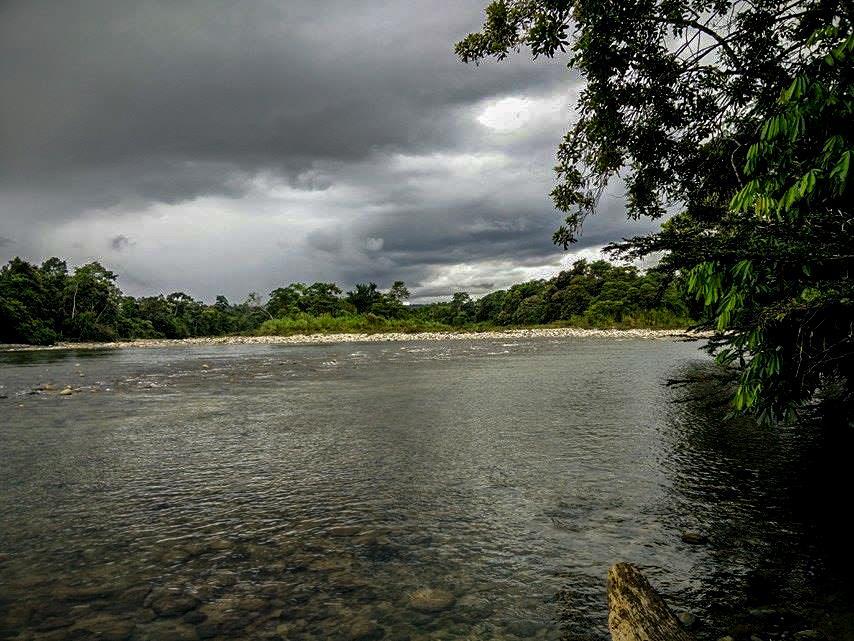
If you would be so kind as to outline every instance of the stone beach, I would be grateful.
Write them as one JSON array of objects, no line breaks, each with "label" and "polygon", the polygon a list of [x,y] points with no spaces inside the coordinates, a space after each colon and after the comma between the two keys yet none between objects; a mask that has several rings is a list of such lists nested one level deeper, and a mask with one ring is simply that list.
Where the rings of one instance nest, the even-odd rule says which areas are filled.
[{"label": "stone beach", "polygon": [[12,351],[70,349],[109,349],[220,345],[299,345],[351,343],[482,340],[514,340],[540,338],[667,339],[690,338],[699,339],[709,336],[704,332],[693,332],[683,329],[596,329],[574,328],[533,328],[529,329],[495,330],[479,332],[430,332],[408,333],[393,332],[373,333],[342,333],[278,336],[238,336],[204,337],[181,339],[140,339],[129,341],[103,342],[61,342],[51,346],[0,345],[0,351]]}]

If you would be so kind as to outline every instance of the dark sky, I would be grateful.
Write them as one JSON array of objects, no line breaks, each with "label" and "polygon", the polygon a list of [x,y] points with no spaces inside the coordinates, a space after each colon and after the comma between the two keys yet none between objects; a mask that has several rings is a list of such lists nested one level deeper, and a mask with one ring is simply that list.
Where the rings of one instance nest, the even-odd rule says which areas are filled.
[{"label": "dark sky", "polygon": [[[571,120],[577,85],[562,61],[531,61],[527,53],[507,62],[467,67],[453,56],[453,42],[481,25],[484,0],[322,0],[0,0],[0,259],[63,256],[75,265],[96,258],[120,273],[122,287],[133,295],[180,289],[207,300],[219,292],[235,298],[293,281],[335,280],[345,285],[370,279],[384,286],[403,278],[418,296],[430,297],[462,290],[480,293],[534,276],[551,274],[575,257],[556,250],[549,239],[560,218],[547,197],[553,183],[554,148]],[[603,243],[644,229],[626,222],[620,197],[606,196],[599,216],[591,220],[573,254],[595,256]]]}]

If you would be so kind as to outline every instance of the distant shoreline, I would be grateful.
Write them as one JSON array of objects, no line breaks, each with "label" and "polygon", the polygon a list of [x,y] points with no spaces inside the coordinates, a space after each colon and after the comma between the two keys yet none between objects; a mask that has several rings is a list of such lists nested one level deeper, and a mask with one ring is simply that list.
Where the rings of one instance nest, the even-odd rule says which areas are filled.
[{"label": "distant shoreline", "polygon": [[177,347],[182,346],[276,344],[287,345],[303,345],[369,342],[396,342],[505,339],[552,338],[662,339],[690,339],[699,340],[708,336],[706,332],[692,332],[686,329],[596,329],[574,328],[533,328],[527,329],[493,330],[474,332],[459,331],[402,333],[398,332],[362,333],[298,334],[286,336],[242,336],[200,337],[181,339],[143,339],[109,342],[61,342],[51,346],[15,345],[0,344],[0,352],[74,349],[78,350]]}]

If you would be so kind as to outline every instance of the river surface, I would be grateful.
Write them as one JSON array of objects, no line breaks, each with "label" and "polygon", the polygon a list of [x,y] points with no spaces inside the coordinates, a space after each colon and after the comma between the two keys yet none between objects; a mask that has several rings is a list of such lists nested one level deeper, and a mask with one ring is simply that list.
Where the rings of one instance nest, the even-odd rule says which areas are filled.
[{"label": "river surface", "polygon": [[[299,346],[268,345],[0,353],[0,639],[260,639],[426,640],[607,639],[605,578],[609,564],[624,560],[638,564],[675,610],[696,614],[699,638],[774,627],[766,621],[743,622],[745,609],[754,608],[753,617],[795,617],[844,639],[852,597],[836,565],[849,552],[850,475],[834,476],[839,448],[829,447],[823,431],[764,427],[722,419],[707,393],[666,387],[667,379],[713,370],[697,344],[669,340],[537,339],[515,342],[477,341]],[[709,535],[708,545],[688,545],[679,538],[686,529]],[[829,488],[832,510],[814,494]]]}]

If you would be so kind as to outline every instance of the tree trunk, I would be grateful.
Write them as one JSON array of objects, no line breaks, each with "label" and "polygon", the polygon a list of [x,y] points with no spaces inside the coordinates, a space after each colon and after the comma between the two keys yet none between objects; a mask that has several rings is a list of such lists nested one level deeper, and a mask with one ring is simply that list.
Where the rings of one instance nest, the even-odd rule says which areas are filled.
[{"label": "tree trunk", "polygon": [[608,574],[609,626],[613,641],[694,641],[693,637],[682,626],[676,617],[638,569],[629,563],[618,563],[611,567]]}]

